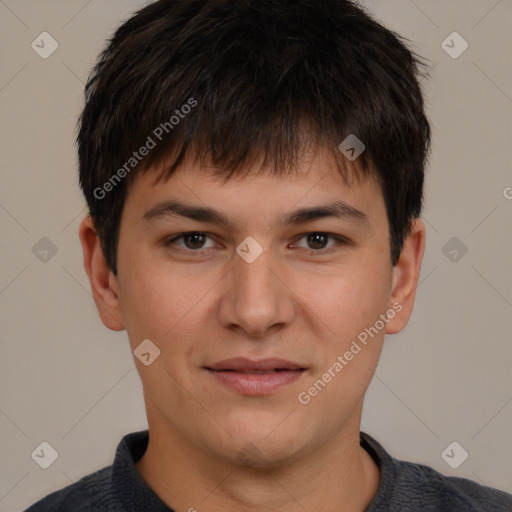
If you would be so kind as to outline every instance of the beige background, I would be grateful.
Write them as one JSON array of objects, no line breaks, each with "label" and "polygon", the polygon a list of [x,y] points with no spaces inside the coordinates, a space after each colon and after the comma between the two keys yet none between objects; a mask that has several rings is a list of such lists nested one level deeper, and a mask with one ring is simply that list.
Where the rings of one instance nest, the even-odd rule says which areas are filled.
[{"label": "beige background", "polygon": [[[112,462],[117,443],[125,433],[146,428],[141,387],[125,334],[107,331],[99,321],[84,272],[77,230],[85,206],[78,187],[74,141],[76,119],[82,107],[83,84],[107,35],[141,2],[116,0],[0,0],[0,155],[2,183],[0,194],[0,225],[2,244],[0,271],[0,309],[2,332],[2,354],[0,365],[0,511],[20,511],[38,499]],[[433,133],[433,151],[427,176],[425,220],[427,227],[427,246],[415,311],[406,331],[387,338],[380,366],[368,392],[362,428],[380,441],[396,457],[427,464],[448,475],[462,476],[512,492],[512,345],[512,227],[512,147],[512,0],[368,0],[363,3],[389,27],[416,42],[418,51],[436,64],[426,92]],[[30,455],[43,440],[48,442],[58,451],[58,459],[46,470],[39,468]],[[468,459],[456,470],[450,469],[440,454],[454,440],[470,453]],[[31,43],[42,31],[48,31],[60,46],[48,59],[42,59],[31,47]],[[459,32],[470,46],[457,60],[449,56],[440,45],[453,30]],[[467,247],[467,254],[454,263],[443,252],[443,247],[454,236]],[[56,246],[58,252],[43,263],[31,250],[45,236]]]}]

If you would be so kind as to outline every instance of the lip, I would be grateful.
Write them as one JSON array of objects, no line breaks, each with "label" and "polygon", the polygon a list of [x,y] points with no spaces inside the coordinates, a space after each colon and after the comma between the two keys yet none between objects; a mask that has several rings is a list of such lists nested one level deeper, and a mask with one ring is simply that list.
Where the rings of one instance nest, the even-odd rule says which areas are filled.
[{"label": "lip", "polygon": [[233,391],[246,395],[267,395],[272,393],[283,387],[292,383],[299,379],[306,370],[306,368],[298,364],[279,358],[270,358],[259,360],[252,360],[244,358],[233,358],[222,361],[210,366],[204,367],[216,380]]},{"label": "lip", "polygon": [[280,358],[267,358],[259,360],[253,360],[241,357],[235,357],[237,358],[226,359],[205,368],[218,371],[227,370],[232,370],[238,372],[242,372],[249,373],[258,371],[283,370],[294,370],[305,369],[303,366]]}]

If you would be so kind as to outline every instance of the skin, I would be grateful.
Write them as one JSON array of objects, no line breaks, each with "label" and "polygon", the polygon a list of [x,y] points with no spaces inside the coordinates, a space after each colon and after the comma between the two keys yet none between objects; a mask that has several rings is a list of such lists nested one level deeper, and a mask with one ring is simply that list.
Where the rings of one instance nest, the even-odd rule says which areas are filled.
[{"label": "skin", "polygon": [[[143,386],[150,435],[148,448],[136,466],[142,477],[167,505],[178,512],[193,510],[224,511],[363,511],[376,494],[380,480],[379,469],[358,441],[364,396],[378,362],[385,335],[402,331],[412,311],[425,243],[425,224],[416,218],[396,266],[391,266],[388,221],[380,186],[372,179],[344,183],[327,151],[320,150],[303,160],[295,176],[277,177],[266,174],[223,182],[188,160],[167,182],[155,183],[155,171],[137,177],[128,192],[121,219],[117,278],[108,270],[91,217],[86,217],[79,226],[85,266],[101,318],[107,328],[127,331],[132,352],[145,339],[150,339],[162,352],[149,367],[134,358]],[[223,386],[202,367],[236,356],[251,358],[281,357],[308,368],[298,380],[264,396],[246,396]],[[403,308],[306,406],[297,401],[298,393],[308,390],[347,349],[360,332],[374,324],[396,302]],[[294,209],[327,204],[340,199],[366,215],[367,223],[329,217],[297,225],[279,225],[276,219]],[[177,216],[161,215],[148,222],[142,216],[157,204],[173,198],[195,206],[208,206],[225,214],[233,224],[231,228]],[[263,247],[263,253],[250,265],[235,252],[238,245],[250,235]],[[179,239],[172,245],[164,245],[174,235],[194,231],[208,235],[201,239]],[[331,238],[308,241],[307,233],[331,233],[348,239],[344,245]],[[241,462],[240,455],[252,446],[253,460]]]}]

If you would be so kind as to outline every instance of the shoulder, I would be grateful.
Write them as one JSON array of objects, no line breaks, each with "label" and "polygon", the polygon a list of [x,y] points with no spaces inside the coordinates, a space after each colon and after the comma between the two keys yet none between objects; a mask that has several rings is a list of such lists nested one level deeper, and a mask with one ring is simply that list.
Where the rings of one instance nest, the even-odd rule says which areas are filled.
[{"label": "shoulder", "polygon": [[402,461],[396,461],[398,479],[394,499],[402,502],[403,510],[411,510],[434,511],[449,510],[453,512],[512,512],[512,495],[500,490],[485,486],[468,479],[443,475],[432,468],[425,465]]},{"label": "shoulder", "polygon": [[60,490],[51,493],[28,508],[25,512],[118,512],[126,510],[126,506],[132,506],[136,504],[138,510],[168,510],[158,497],[147,485],[138,472],[135,465],[143,454],[147,447],[149,436],[148,430],[144,430],[127,434],[122,438],[117,447],[113,464],[105,467],[87,475],[76,482]]},{"label": "shoulder", "polygon": [[112,500],[109,495],[110,489],[110,485],[111,465],[85,476],[76,482],[68,486],[49,494],[29,507],[25,512],[94,512],[99,511],[104,512],[117,509],[106,508],[105,504]]},{"label": "shoulder", "polygon": [[426,465],[395,459],[374,439],[361,431],[361,444],[368,452],[380,468],[381,480],[378,492],[365,512],[380,512],[384,511],[403,512],[414,510],[420,510],[424,512],[512,512],[512,495],[500,490],[486,486],[465,478],[446,476]]}]

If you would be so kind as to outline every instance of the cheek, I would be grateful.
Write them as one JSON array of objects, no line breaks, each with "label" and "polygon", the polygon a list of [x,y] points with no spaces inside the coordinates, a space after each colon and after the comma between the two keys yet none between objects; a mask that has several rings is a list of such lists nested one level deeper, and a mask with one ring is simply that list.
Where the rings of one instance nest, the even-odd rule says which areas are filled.
[{"label": "cheek", "polygon": [[177,271],[171,272],[167,266],[163,268],[152,265],[140,264],[129,273],[128,278],[123,284],[120,295],[120,303],[128,333],[132,338],[152,338],[162,346],[169,345],[169,341],[178,336],[181,339],[185,339],[194,332],[201,323],[200,316],[204,314],[204,309],[207,303],[208,292],[214,288],[216,281],[212,277],[194,272],[181,273]]},{"label": "cheek", "polygon": [[358,334],[362,330],[375,322],[388,306],[390,291],[388,280],[389,270],[375,262],[366,261],[364,265],[355,266],[345,269],[341,267],[335,272],[322,276],[310,277],[306,280],[297,282],[297,289],[302,289],[301,297],[305,305],[319,317],[327,332],[339,340],[347,340]]},{"label": "cheek", "polygon": [[[330,279],[328,291],[323,293],[310,289],[307,305],[318,315],[324,328],[318,340],[323,343],[322,356],[302,388],[301,404],[308,400],[312,410],[319,411],[317,416],[323,418],[322,430],[338,429],[340,422],[348,421],[349,416],[360,404],[371,380],[379,359],[385,330],[380,315],[388,310],[389,291],[386,269],[364,265],[360,268],[351,267],[350,273]],[[337,411],[339,414],[325,414],[325,411]]]}]

